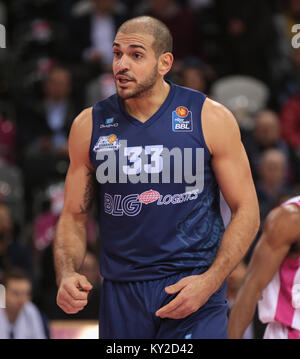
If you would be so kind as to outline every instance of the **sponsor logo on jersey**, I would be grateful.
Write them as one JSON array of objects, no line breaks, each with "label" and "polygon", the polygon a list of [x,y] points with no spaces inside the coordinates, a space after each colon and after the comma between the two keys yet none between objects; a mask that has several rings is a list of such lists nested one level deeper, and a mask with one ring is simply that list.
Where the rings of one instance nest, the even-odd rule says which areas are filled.
[{"label": "sponsor logo on jersey", "polygon": [[172,130],[175,132],[190,132],[193,130],[192,113],[192,112],[188,110],[185,106],[178,106],[175,111],[172,112]]},{"label": "sponsor logo on jersey", "polygon": [[140,194],[138,198],[141,203],[148,204],[157,201],[160,197],[160,193],[154,190],[149,190]]},{"label": "sponsor logo on jersey", "polygon": [[119,141],[116,135],[114,134],[112,134],[108,136],[100,136],[100,137],[97,142],[93,149],[94,151],[95,152],[111,150],[115,150],[119,149]]},{"label": "sponsor logo on jersey", "polygon": [[169,205],[174,205],[185,202],[194,200],[198,198],[199,192],[197,189],[192,191],[179,194],[170,194],[162,195],[157,191],[151,189],[140,194],[131,194],[123,197],[117,193],[113,196],[107,193],[104,193],[104,211],[108,214],[115,216],[121,216],[125,215],[130,216],[136,216],[141,212],[143,204],[149,205],[148,204],[156,202],[156,205],[160,206]]},{"label": "sponsor logo on jersey", "polygon": [[118,124],[112,116],[111,118],[109,118],[105,119],[104,124],[102,124],[101,123],[100,128],[107,128],[114,127],[118,127]]}]

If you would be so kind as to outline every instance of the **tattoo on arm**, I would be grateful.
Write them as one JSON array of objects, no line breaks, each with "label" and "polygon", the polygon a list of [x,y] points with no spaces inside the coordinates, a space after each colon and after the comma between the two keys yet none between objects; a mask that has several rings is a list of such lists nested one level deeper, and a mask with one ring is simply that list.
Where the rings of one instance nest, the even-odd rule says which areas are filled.
[{"label": "tattoo on arm", "polygon": [[80,214],[88,214],[88,213],[91,209],[93,205],[93,202],[95,198],[95,192],[96,194],[95,187],[96,182],[95,177],[95,173],[93,169],[87,165],[86,166],[87,170],[87,174],[85,175],[89,178],[87,178],[87,182],[85,188],[83,199],[83,203],[80,206]]}]

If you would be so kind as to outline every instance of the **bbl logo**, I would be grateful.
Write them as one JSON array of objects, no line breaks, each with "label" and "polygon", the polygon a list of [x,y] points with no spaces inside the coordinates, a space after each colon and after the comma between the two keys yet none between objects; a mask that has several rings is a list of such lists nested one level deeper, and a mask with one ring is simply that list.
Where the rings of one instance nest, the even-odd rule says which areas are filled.
[{"label": "bbl logo", "polygon": [[175,132],[191,132],[193,129],[192,116],[192,112],[187,109],[187,108],[183,106],[178,106],[175,111],[172,112],[172,130]]}]

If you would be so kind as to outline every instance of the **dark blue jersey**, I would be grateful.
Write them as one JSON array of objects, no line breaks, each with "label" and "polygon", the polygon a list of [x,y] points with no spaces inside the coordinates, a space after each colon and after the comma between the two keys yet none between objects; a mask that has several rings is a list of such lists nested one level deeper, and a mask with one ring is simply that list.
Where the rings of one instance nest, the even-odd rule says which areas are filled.
[{"label": "dark blue jersey", "polygon": [[121,99],[116,94],[96,104],[93,108],[93,127],[90,151],[90,158],[96,170],[96,175],[99,186],[100,216],[100,238],[101,244],[100,267],[104,278],[117,281],[130,281],[158,279],[180,272],[198,268],[204,271],[211,265],[217,253],[224,230],[219,203],[219,189],[211,165],[211,156],[204,139],[201,122],[201,112],[206,96],[199,92],[170,83],[170,91],[165,101],[157,112],[144,123],[132,117],[126,112]]}]

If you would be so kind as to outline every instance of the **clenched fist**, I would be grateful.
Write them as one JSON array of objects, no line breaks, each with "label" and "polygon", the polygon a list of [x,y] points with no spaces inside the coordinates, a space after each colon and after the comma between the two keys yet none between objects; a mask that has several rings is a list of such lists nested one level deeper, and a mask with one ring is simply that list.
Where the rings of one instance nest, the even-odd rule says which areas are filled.
[{"label": "clenched fist", "polygon": [[58,291],[57,298],[57,304],[65,313],[70,314],[75,314],[81,310],[87,305],[88,299],[88,292],[92,289],[92,285],[88,281],[85,276],[81,275],[77,273],[74,273],[62,278]]}]

